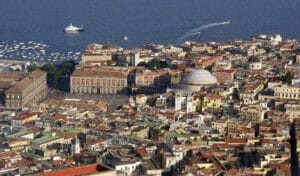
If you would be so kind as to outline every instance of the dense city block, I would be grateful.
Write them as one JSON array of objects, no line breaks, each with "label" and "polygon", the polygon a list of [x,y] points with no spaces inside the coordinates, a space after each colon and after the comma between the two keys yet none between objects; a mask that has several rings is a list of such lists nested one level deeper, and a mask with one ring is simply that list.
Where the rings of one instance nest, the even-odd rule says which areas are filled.
[{"label": "dense city block", "polygon": [[49,63],[8,60],[0,60],[0,175],[37,175],[46,176],[71,175],[136,176],[141,175],[162,176],[274,176],[297,175],[299,166],[300,136],[300,44],[298,40],[284,39],[279,34],[254,36],[248,40],[234,40],[219,42],[197,42],[187,41],[179,45],[166,45],[152,44],[137,48],[125,48],[111,44],[91,43],[84,50],[79,63],[71,60],[53,64]]}]

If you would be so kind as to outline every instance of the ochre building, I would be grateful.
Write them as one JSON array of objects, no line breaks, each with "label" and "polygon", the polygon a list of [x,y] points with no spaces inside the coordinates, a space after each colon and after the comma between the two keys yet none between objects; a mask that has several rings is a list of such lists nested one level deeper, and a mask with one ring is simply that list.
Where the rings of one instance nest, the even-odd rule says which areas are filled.
[{"label": "ochre building", "polygon": [[129,71],[127,70],[118,70],[99,68],[98,69],[94,68],[87,68],[89,69],[83,68],[85,69],[78,69],[73,72],[70,79],[70,92],[73,93],[96,94],[108,94],[125,93],[128,83]]},{"label": "ochre building", "polygon": [[15,84],[5,91],[5,106],[11,108],[19,108],[25,106],[30,106],[43,100],[47,94],[47,80],[46,73],[38,69],[34,71],[24,78]]}]

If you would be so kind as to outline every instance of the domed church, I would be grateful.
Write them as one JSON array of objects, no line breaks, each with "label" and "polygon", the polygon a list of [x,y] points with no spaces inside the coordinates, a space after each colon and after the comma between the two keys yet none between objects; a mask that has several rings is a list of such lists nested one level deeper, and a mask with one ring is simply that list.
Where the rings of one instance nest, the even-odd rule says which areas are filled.
[{"label": "domed church", "polygon": [[217,84],[217,80],[209,71],[202,69],[197,69],[190,72],[186,75],[183,78],[180,85],[179,85],[182,89],[190,91],[200,91],[204,88],[208,88],[216,84]]}]

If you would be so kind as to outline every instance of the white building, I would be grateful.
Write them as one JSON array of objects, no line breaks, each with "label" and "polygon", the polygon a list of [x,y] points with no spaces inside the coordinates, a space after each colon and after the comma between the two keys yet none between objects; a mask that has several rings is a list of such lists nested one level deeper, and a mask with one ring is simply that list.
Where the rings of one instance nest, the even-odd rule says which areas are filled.
[{"label": "white building", "polygon": [[300,86],[300,76],[298,76],[294,78],[292,80],[292,86]]},{"label": "white building", "polygon": [[195,108],[194,107],[195,102],[194,101],[193,96],[189,94],[177,93],[176,92],[175,99],[175,111],[184,111],[188,113],[193,112]]},{"label": "white building", "polygon": [[181,48],[170,45],[166,45],[168,46],[164,46],[161,50],[161,52],[166,54],[175,53],[179,53],[183,52],[183,49]]},{"label": "white building", "polygon": [[80,142],[77,136],[75,136],[71,143],[71,149],[72,153],[80,153]]},{"label": "white building", "polygon": [[261,60],[256,57],[250,57],[249,60],[249,69],[252,70],[258,70],[262,69],[262,64]]},{"label": "white building", "polygon": [[262,63],[260,62],[251,62],[253,63],[249,63],[249,68],[252,70],[260,70],[262,67]]},{"label": "white building", "polygon": [[130,53],[130,65],[135,66],[137,66],[141,61],[140,62],[140,57],[139,53],[135,52],[131,52],[133,53]]},{"label": "white building", "polygon": [[279,34],[275,34],[271,36],[270,39],[272,45],[277,45],[281,43],[282,41],[283,40],[281,35]]},{"label": "white building", "polygon": [[232,65],[231,61],[229,60],[220,60],[222,61],[218,61],[216,64],[217,67],[220,68],[227,69],[231,69]]},{"label": "white building", "polygon": [[118,173],[119,171],[118,175],[127,176],[131,175],[136,169],[138,166],[142,164],[140,161],[139,161],[132,163],[131,162],[125,163],[127,162],[121,163],[115,166],[115,169]]}]

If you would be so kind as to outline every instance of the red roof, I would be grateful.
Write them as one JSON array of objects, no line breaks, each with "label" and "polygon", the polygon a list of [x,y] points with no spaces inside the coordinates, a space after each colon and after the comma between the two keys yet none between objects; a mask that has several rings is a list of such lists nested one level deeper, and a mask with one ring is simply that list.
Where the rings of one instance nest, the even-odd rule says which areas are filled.
[{"label": "red roof", "polygon": [[104,131],[105,131],[109,129],[107,125],[106,124],[102,124],[98,126],[97,125],[97,130]]},{"label": "red roof", "polygon": [[216,94],[211,94],[213,95],[209,95],[208,94],[207,99],[212,100],[217,100],[222,98],[220,95]]},{"label": "red roof", "polygon": [[145,156],[149,153],[147,152],[145,147],[138,147],[136,150],[138,154],[142,156]]},{"label": "red roof", "polygon": [[226,138],[225,140],[227,144],[244,144],[248,141],[244,138]]},{"label": "red roof", "polygon": [[26,159],[22,159],[12,164],[13,167],[24,167],[29,166],[33,164],[32,162]]},{"label": "red roof", "polygon": [[288,43],[281,45],[281,47],[279,48],[284,49],[292,49],[293,45],[294,44]]},{"label": "red roof", "polygon": [[237,70],[233,69],[217,69],[213,72],[216,73],[214,72],[228,73],[233,73]]},{"label": "red roof", "polygon": [[17,155],[17,152],[13,151],[8,151],[6,152],[0,152],[0,157],[1,159],[14,157],[15,156]]},{"label": "red roof", "polygon": [[247,89],[250,90],[254,90],[258,88],[261,84],[262,83],[251,83],[247,84]]},{"label": "red roof", "polygon": [[57,120],[62,119],[63,120],[67,118],[68,116],[64,114],[58,114],[60,113],[57,114],[53,117]]},{"label": "red roof", "polygon": [[38,174],[35,175],[42,176],[74,176],[85,175],[100,172],[109,171],[110,169],[105,167],[101,165],[93,164],[94,165],[89,165],[77,167],[63,169],[50,172]]},{"label": "red roof", "polygon": [[240,171],[238,169],[234,168],[231,169],[225,172],[224,176],[236,176],[236,174]]},{"label": "red roof", "polygon": [[20,120],[24,120],[33,116],[33,115],[37,115],[38,113],[25,112],[19,115],[15,118],[13,119]]}]

